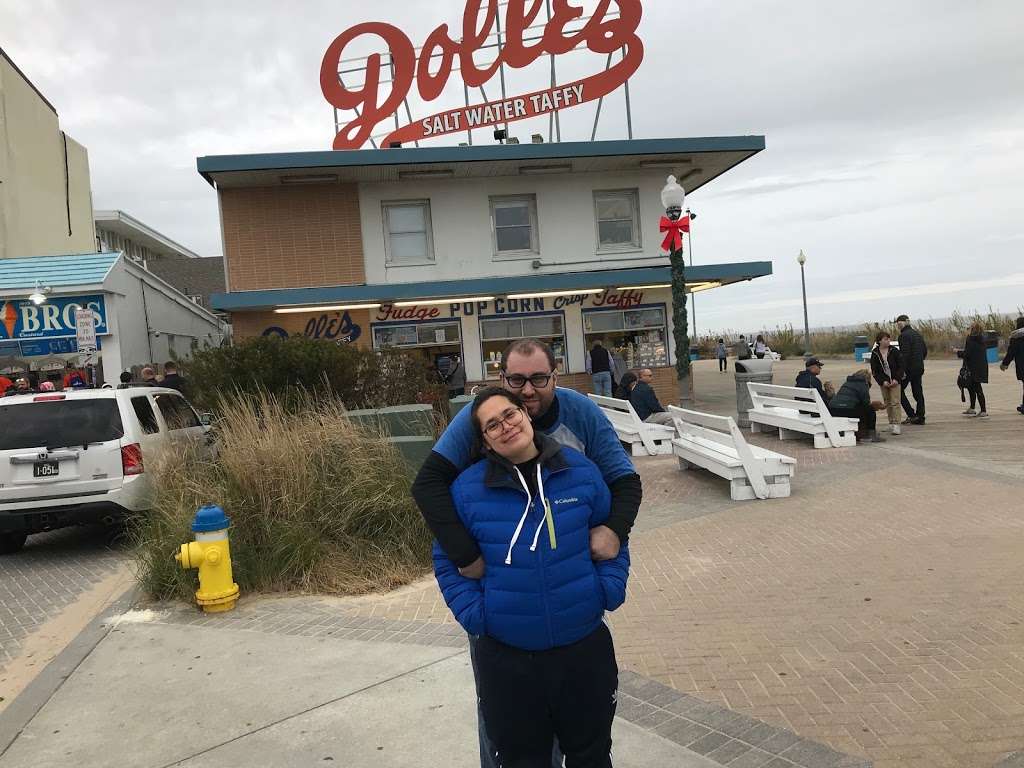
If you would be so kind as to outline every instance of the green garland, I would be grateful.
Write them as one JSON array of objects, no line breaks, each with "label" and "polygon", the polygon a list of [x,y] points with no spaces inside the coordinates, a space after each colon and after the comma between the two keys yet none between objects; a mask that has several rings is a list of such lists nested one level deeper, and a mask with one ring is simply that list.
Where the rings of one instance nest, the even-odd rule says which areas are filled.
[{"label": "green garland", "polygon": [[677,379],[683,380],[689,377],[691,369],[690,352],[690,340],[688,334],[688,322],[686,288],[685,265],[682,249],[671,252],[670,257],[672,280],[671,286],[673,305],[673,331],[676,353],[676,363]]}]

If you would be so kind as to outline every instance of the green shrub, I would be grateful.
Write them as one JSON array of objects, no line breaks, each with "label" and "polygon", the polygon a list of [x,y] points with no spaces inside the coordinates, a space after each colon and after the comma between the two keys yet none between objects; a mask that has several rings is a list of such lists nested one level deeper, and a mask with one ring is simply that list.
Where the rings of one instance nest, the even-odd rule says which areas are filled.
[{"label": "green shrub", "polygon": [[200,409],[215,410],[219,401],[263,393],[272,395],[287,406],[305,401],[309,395],[340,400],[349,409],[375,408],[396,405],[443,402],[445,394],[437,377],[422,358],[399,350],[372,351],[349,344],[339,344],[297,336],[286,339],[275,337],[257,337],[226,347],[197,350],[185,370],[191,399]]},{"label": "green shrub", "polygon": [[194,538],[189,526],[197,508],[205,503],[219,503],[231,518],[230,540],[235,580],[244,592],[296,590],[344,594],[390,589],[415,579],[429,569],[431,537],[410,495],[408,471],[398,452],[382,439],[352,426],[338,401],[306,399],[300,408],[286,407],[270,395],[259,395],[249,399],[221,400],[218,409],[223,415],[216,425],[221,448],[217,460],[200,459],[192,452],[169,452],[146,471],[153,472],[158,494],[155,510],[134,522],[130,533],[136,544],[139,578],[145,590],[155,598],[191,597],[198,583],[195,571],[182,571],[173,557],[181,544]]}]

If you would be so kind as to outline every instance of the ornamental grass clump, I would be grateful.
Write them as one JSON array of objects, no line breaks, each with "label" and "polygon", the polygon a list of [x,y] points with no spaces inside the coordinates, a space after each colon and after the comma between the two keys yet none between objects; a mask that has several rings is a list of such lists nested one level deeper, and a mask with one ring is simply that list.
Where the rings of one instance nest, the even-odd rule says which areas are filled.
[{"label": "ornamental grass clump", "polygon": [[235,580],[243,591],[299,591],[348,595],[390,589],[415,579],[429,569],[431,537],[409,494],[410,474],[399,453],[380,436],[353,426],[339,402],[309,398],[301,408],[285,407],[270,395],[258,395],[219,403],[216,431],[220,453],[215,460],[199,458],[194,451],[169,451],[146,470],[153,473],[157,489],[156,508],[133,523],[140,583],[153,598],[191,597],[196,585],[195,571],[181,571],[173,557],[180,544],[193,539],[190,524],[197,508],[206,503],[220,504],[231,518],[230,540]]}]

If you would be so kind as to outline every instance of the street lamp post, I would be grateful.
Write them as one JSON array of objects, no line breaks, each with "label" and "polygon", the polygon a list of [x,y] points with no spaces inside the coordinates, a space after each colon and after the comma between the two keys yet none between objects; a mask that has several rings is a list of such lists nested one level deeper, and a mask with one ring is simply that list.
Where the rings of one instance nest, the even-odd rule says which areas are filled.
[{"label": "street lamp post", "polygon": [[[698,337],[696,321],[695,295],[691,293],[689,299],[691,307],[692,321],[692,337],[696,339]],[[692,225],[687,234],[689,245],[689,266],[693,267]],[[687,209],[685,213],[691,222],[697,218],[697,214]]]},{"label": "street lamp post", "polygon": [[801,269],[801,273],[805,334],[805,357],[811,355],[808,314],[806,285],[804,265],[805,267],[806,257],[801,248],[797,260]]},{"label": "street lamp post", "polygon": [[670,261],[673,311],[673,338],[675,343],[678,390],[680,403],[692,399],[692,385],[690,359],[690,340],[688,328],[685,265],[683,253],[683,233],[689,233],[690,217],[684,215],[685,192],[674,176],[669,176],[660,198],[665,208],[665,215],[660,218],[659,230],[667,235],[662,243],[662,250],[668,252]]}]

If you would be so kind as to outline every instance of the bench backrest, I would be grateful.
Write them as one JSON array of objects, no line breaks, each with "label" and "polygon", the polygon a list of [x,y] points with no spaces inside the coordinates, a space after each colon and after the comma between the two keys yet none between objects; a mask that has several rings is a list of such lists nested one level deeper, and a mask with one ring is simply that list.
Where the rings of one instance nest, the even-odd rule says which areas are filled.
[{"label": "bench backrest", "polygon": [[635,431],[640,429],[644,424],[629,401],[589,393],[588,397],[600,407],[602,411],[613,425]]},{"label": "bench backrest", "polygon": [[772,407],[803,411],[820,417],[829,413],[827,407],[816,389],[792,387],[768,384],[749,382],[748,388],[754,410],[763,410],[768,407]]},{"label": "bench backrest", "polygon": [[739,440],[744,440],[735,423],[731,417],[713,415],[681,408],[673,405],[668,405],[668,411],[673,418],[678,434],[682,437],[692,436],[715,442],[728,447],[736,448],[736,438],[734,434],[734,429],[739,435]]}]

